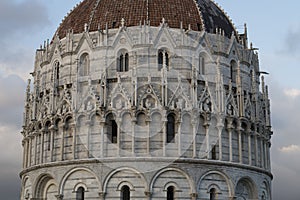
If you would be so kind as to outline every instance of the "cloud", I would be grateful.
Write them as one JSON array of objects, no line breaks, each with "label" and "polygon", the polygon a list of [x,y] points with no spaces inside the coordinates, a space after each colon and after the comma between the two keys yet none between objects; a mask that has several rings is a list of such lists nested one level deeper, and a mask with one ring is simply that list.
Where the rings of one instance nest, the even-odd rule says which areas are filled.
[{"label": "cloud", "polygon": [[4,37],[15,35],[22,35],[26,32],[27,34],[39,29],[50,23],[50,21],[47,15],[46,9],[40,1],[36,0],[26,0],[19,2],[15,0],[0,0],[0,26],[1,36]]},{"label": "cloud", "polygon": [[284,153],[300,153],[300,146],[296,145],[292,144],[294,145],[291,145],[280,148],[280,151]]},{"label": "cloud", "polygon": [[300,51],[300,23],[299,26],[295,27],[289,29],[286,35],[284,42],[284,52],[288,54],[297,55]]},{"label": "cloud", "polygon": [[299,96],[300,94],[300,90],[298,89],[286,89],[285,91],[284,89],[284,94],[289,97],[295,98]]}]

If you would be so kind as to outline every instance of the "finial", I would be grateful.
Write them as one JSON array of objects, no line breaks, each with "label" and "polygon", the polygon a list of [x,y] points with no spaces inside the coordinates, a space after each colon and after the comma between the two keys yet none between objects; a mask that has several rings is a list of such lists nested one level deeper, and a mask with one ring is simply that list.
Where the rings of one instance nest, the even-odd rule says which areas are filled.
[{"label": "finial", "polygon": [[121,26],[124,27],[125,23],[125,19],[123,17],[121,20]]},{"label": "finial", "polygon": [[84,31],[87,32],[88,30],[88,24],[86,22],[84,25]]},{"label": "finial", "polygon": [[165,24],[165,18],[162,18],[162,24]]}]

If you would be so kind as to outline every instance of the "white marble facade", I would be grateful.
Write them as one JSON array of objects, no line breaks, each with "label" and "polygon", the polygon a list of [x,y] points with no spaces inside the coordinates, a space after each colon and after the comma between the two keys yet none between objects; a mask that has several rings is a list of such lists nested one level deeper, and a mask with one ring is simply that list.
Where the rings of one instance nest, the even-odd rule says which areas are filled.
[{"label": "white marble facade", "polygon": [[173,199],[191,199],[195,200],[222,199],[247,199],[271,200],[270,141],[271,136],[270,109],[268,90],[260,73],[258,55],[254,50],[234,35],[230,38],[223,35],[221,30],[214,34],[203,31],[196,31],[171,28],[163,19],[160,27],[145,25],[126,27],[126,18],[121,27],[107,30],[74,34],[70,31],[64,39],[56,37],[49,43],[37,50],[32,82],[28,84],[24,116],[23,137],[23,162],[21,199],[52,200],[83,199],[77,195],[83,189],[84,199],[99,199],[112,200],[123,199],[128,186],[131,199],[168,199],[169,192],[174,195]]}]

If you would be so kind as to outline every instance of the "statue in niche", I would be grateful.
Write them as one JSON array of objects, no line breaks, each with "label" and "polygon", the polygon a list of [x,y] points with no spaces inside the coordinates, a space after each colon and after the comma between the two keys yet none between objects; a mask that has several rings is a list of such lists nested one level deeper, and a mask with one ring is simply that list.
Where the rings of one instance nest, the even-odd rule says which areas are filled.
[{"label": "statue in niche", "polygon": [[91,101],[88,101],[87,103],[86,110],[89,111],[93,110],[94,106]]},{"label": "statue in niche", "polygon": [[145,106],[148,110],[152,105],[150,101],[148,97],[145,102]]},{"label": "statue in niche", "polygon": [[64,114],[69,112],[70,111],[69,106],[67,103],[64,103],[61,108],[60,110],[60,114]]},{"label": "statue in niche", "polygon": [[234,115],[234,110],[232,105],[230,104],[228,104],[227,107],[227,115],[231,115],[230,116]]},{"label": "statue in niche", "polygon": [[116,102],[115,106],[117,110],[118,109],[119,110],[123,108],[123,104],[121,99],[119,98]]},{"label": "statue in niche", "polygon": [[212,111],[212,107],[210,106],[212,106],[210,101],[209,98],[206,98],[203,103],[202,108],[203,111],[206,112],[211,112]]},{"label": "statue in niche", "polygon": [[251,110],[250,106],[248,106],[245,111],[245,117],[249,119],[251,118]]},{"label": "statue in niche", "polygon": [[181,110],[182,108],[183,110],[183,99],[178,99],[178,102],[176,103],[176,107]]}]

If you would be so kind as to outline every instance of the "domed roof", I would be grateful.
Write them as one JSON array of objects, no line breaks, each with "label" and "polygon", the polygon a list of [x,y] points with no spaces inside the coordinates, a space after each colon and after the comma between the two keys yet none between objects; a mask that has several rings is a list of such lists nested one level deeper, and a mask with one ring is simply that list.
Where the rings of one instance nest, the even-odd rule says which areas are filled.
[{"label": "domed roof", "polygon": [[231,22],[222,10],[214,3],[210,0],[85,0],[72,10],[73,11],[63,20],[56,33],[60,38],[64,38],[67,32],[71,30],[75,33],[80,33],[84,31],[86,23],[89,31],[95,31],[100,28],[105,29],[107,24],[108,28],[116,28],[120,27],[122,18],[125,18],[125,27],[136,26],[149,20],[151,26],[159,26],[163,17],[170,28],[180,28],[181,24],[186,29],[190,26],[192,30],[199,31],[204,30],[211,33],[220,28],[224,31],[226,36],[230,37],[233,31],[236,35],[236,32]]}]

